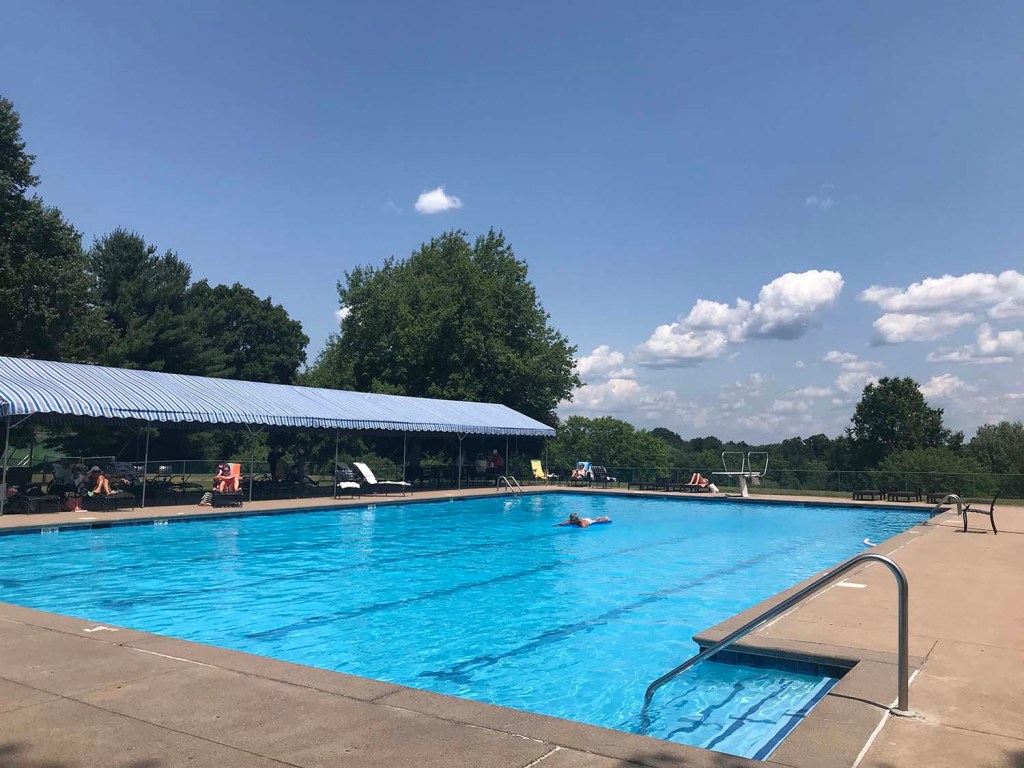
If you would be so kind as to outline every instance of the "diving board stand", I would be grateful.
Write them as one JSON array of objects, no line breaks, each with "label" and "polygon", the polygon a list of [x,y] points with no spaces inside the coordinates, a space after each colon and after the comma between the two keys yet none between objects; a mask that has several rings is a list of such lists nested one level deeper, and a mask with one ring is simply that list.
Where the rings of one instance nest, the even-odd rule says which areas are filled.
[{"label": "diving board stand", "polygon": [[[723,471],[716,471],[711,474],[737,478],[741,497],[745,498],[749,497],[748,481],[755,485],[760,485],[761,479],[766,475],[769,457],[767,452],[746,452],[748,453],[726,451],[722,453]],[[737,470],[736,457],[740,459]],[[763,466],[760,460],[763,456]],[[758,466],[755,470],[755,461]]]}]

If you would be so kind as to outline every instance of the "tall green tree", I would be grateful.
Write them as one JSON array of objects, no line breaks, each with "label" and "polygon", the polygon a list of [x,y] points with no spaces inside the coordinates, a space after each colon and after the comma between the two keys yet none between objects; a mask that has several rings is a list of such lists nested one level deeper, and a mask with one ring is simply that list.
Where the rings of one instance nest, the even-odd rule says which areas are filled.
[{"label": "tall green tree", "polygon": [[294,383],[300,366],[306,361],[305,349],[309,341],[299,321],[291,319],[282,305],[275,305],[270,298],[261,299],[250,289],[240,284],[211,286],[205,279],[192,285],[187,292],[188,327],[198,336],[204,375],[217,377],[274,383]]},{"label": "tall green tree", "polygon": [[997,424],[987,424],[978,428],[976,435],[971,440],[968,447],[969,454],[979,461],[990,472],[1000,475],[996,483],[1006,496],[1024,497],[1024,422],[1003,421]]},{"label": "tall green tree", "polygon": [[853,444],[854,451],[862,468],[874,468],[889,455],[900,450],[946,447],[953,435],[943,425],[943,410],[929,407],[917,383],[911,378],[886,377],[865,387],[861,400],[857,405],[847,432]]},{"label": "tall green tree", "polygon": [[202,339],[185,319],[191,268],[170,250],[161,255],[138,234],[121,228],[95,241],[88,253],[89,264],[96,283],[96,297],[110,328],[102,349],[98,353],[96,361],[111,366],[183,373],[203,373]]},{"label": "tall green tree", "polygon": [[555,407],[582,383],[574,370],[575,347],[552,326],[527,275],[527,264],[517,258],[502,234],[492,231],[470,243],[465,232],[453,231],[432,240],[404,260],[388,259],[381,268],[359,266],[347,273],[339,288],[340,302],[347,312],[338,335],[332,338],[309,379],[327,386],[406,395],[501,403],[550,424],[556,424]]},{"label": "tall green tree", "polygon": [[66,221],[58,209],[46,206],[39,197],[29,192],[40,180],[32,173],[35,157],[27,152],[21,133],[20,117],[9,100],[0,97],[0,355],[79,361],[86,358],[96,323],[90,302],[90,286],[79,233]]},{"label": "tall green tree", "polygon": [[551,442],[549,455],[552,467],[570,467],[577,461],[588,461],[608,467],[623,467],[654,468],[661,472],[667,470],[669,463],[669,449],[663,439],[646,430],[638,430],[627,422],[611,417],[588,418],[581,416],[571,416],[560,426],[556,438]]}]

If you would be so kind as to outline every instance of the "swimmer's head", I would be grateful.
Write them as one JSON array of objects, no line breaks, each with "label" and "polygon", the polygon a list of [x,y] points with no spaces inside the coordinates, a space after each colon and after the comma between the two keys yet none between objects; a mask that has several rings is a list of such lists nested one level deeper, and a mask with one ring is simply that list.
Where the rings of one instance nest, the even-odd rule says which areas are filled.
[{"label": "swimmer's head", "polygon": [[579,517],[577,513],[571,513],[569,517],[570,522],[571,521],[575,521],[579,520]]}]

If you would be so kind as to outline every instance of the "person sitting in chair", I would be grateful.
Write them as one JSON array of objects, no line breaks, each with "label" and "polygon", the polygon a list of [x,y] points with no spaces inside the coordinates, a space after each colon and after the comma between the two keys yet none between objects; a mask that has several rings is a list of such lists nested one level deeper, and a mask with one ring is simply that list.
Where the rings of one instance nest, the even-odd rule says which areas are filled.
[{"label": "person sitting in chair", "polygon": [[231,464],[219,464],[217,474],[213,477],[214,485],[214,490],[221,493],[228,492],[232,492],[240,490],[240,478],[238,473],[234,472]]},{"label": "person sitting in chair", "polygon": [[92,466],[85,480],[88,496],[101,495],[110,496],[112,492],[108,479],[98,466]]}]

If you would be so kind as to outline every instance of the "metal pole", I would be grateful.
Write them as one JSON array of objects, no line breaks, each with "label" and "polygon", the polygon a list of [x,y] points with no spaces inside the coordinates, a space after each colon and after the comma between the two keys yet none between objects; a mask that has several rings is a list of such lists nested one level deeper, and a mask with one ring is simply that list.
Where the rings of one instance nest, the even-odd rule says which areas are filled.
[{"label": "metal pole", "polygon": [[503,474],[507,475],[511,474],[510,462],[509,449],[509,439],[507,434],[506,436],[506,450],[505,452],[503,470],[504,470]]},{"label": "metal pole", "polygon": [[462,462],[463,453],[462,452],[462,445],[465,435],[461,434],[459,436],[459,440],[458,467],[458,490],[461,490]]},{"label": "metal pole", "polygon": [[150,438],[149,423],[148,421],[145,428],[146,430],[145,449],[144,453],[143,480],[141,508],[145,509],[146,493],[147,486],[148,464],[149,446]]},{"label": "metal pole", "polygon": [[0,482],[0,511],[0,517],[3,513],[7,496],[7,480],[8,460],[11,426],[11,414],[9,412],[6,421],[5,443],[3,457],[2,482]]},{"label": "metal pole", "polygon": [[403,431],[403,453],[402,476],[403,483],[406,479],[406,463],[407,441],[407,432]]},{"label": "metal pole", "polygon": [[650,726],[648,709],[655,693],[661,686],[698,663],[712,656],[796,605],[867,560],[880,562],[886,566],[896,579],[898,591],[898,657],[897,661],[898,687],[897,706],[891,710],[894,715],[909,715],[909,586],[906,576],[900,566],[887,557],[872,553],[864,553],[853,557],[766,611],[656,680],[646,690],[640,717],[641,734]]}]

